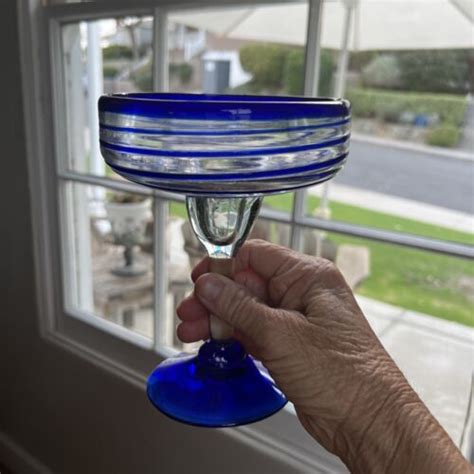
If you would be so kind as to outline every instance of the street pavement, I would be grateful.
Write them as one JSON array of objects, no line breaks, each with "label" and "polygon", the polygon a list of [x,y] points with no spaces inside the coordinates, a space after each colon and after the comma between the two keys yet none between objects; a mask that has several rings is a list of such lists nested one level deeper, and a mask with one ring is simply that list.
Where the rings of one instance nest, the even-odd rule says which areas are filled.
[{"label": "street pavement", "polygon": [[430,154],[429,152],[401,149],[396,147],[371,143],[358,139],[352,139],[350,152],[346,166],[336,177],[333,182],[352,187],[403,198],[439,207],[472,214],[474,210],[474,161]]}]

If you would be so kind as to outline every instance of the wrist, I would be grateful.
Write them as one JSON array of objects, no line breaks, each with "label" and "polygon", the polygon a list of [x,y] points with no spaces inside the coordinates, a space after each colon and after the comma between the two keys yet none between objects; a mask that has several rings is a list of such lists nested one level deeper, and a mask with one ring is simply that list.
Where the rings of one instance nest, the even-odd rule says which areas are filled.
[{"label": "wrist", "polygon": [[422,403],[392,360],[384,357],[366,377],[346,417],[337,429],[335,437],[335,443],[336,453],[353,472],[381,472],[388,473],[393,460],[396,456],[398,448],[404,441],[404,432],[406,428],[406,421],[412,417],[411,413],[422,407]]},{"label": "wrist", "polygon": [[345,464],[355,473],[362,473],[383,472],[387,474],[391,472],[407,472],[397,466],[400,452],[413,449],[412,442],[415,437],[414,432],[418,430],[417,426],[418,416],[423,410],[423,404],[408,385],[400,383],[396,386],[392,386],[389,394],[384,396],[379,392],[379,399],[368,407],[365,413],[358,414],[355,418],[348,422],[338,438],[339,455]]},{"label": "wrist", "polygon": [[469,465],[442,427],[438,423],[406,380],[394,363],[390,359],[391,369],[385,368],[386,377],[382,380],[377,375],[378,389],[373,395],[373,402],[362,404],[364,412],[355,413],[342,428],[336,441],[339,456],[353,473],[420,473],[471,472],[465,470]]}]

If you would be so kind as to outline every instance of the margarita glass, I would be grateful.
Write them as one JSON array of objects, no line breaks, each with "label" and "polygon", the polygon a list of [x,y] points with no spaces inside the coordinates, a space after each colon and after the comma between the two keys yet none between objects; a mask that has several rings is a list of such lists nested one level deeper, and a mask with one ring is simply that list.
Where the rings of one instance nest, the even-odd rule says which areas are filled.
[{"label": "margarita glass", "polygon": [[[233,259],[247,236],[258,213],[264,195],[285,192],[330,180],[342,168],[348,153],[350,129],[350,109],[347,101],[328,98],[317,98],[149,93],[103,95],[99,101],[100,139],[102,156],[112,169],[129,180],[166,191],[185,194],[189,219],[198,238],[209,254],[211,271],[233,277]],[[287,401],[262,365],[246,354],[242,346],[232,338],[233,329],[211,314],[210,319],[211,339],[203,344],[197,354],[184,354],[165,360],[149,375],[147,392],[150,400],[160,411],[177,420],[194,425],[216,427],[240,425],[260,420],[280,410]]]}]

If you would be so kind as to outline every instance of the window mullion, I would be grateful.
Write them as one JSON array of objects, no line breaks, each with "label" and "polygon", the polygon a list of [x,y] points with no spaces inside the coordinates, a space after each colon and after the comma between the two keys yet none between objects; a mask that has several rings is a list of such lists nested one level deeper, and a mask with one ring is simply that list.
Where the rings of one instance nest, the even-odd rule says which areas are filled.
[{"label": "window mullion", "polygon": [[155,195],[154,202],[154,284],[154,346],[155,350],[161,352],[164,346],[172,346],[174,328],[167,317],[168,274],[167,255],[167,242],[166,235],[168,220],[168,201]]},{"label": "window mullion", "polygon": [[[309,0],[309,7],[307,27],[305,56],[304,87],[304,94],[307,96],[316,96],[318,92],[319,73],[320,61],[320,45],[322,9],[323,0]],[[293,200],[292,219],[290,241],[290,246],[296,250],[301,250],[303,233],[303,228],[295,223],[304,216],[304,212],[306,197],[306,189],[295,191]]]},{"label": "window mullion", "polygon": [[[168,276],[167,253],[167,232],[169,204],[167,200],[155,193],[154,202],[154,316],[154,347],[157,352],[163,352],[164,347],[172,345],[174,329],[167,315]],[[158,7],[154,9],[153,26],[153,90],[165,93],[168,89],[168,50],[167,39],[168,35],[167,22],[167,13],[165,9]]]},{"label": "window mullion", "polygon": [[167,92],[169,88],[168,69],[168,28],[167,11],[163,8],[158,7],[154,9],[153,32],[153,84],[154,90],[160,92]]},{"label": "window mullion", "polygon": [[64,171],[58,173],[58,177],[60,180],[77,182],[94,186],[101,186],[112,190],[145,195],[152,195],[154,190],[128,181],[82,173],[78,173],[73,171]]},{"label": "window mullion", "polygon": [[303,228],[296,223],[304,214],[304,210],[306,194],[305,190],[299,190],[294,193],[293,205],[291,221],[290,248],[300,251],[302,246]]}]

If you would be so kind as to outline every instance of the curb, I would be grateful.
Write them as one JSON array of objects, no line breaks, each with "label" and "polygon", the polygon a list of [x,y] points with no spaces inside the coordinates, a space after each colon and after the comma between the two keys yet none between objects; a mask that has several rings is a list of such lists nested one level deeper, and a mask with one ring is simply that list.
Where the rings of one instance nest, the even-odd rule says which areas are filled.
[{"label": "curb", "polygon": [[394,148],[436,156],[441,156],[441,157],[458,159],[466,161],[474,161],[474,149],[472,153],[463,151],[449,150],[439,147],[437,147],[415,144],[398,140],[373,137],[374,136],[357,133],[351,133],[351,139],[355,141],[377,145],[382,146],[389,146]]}]

